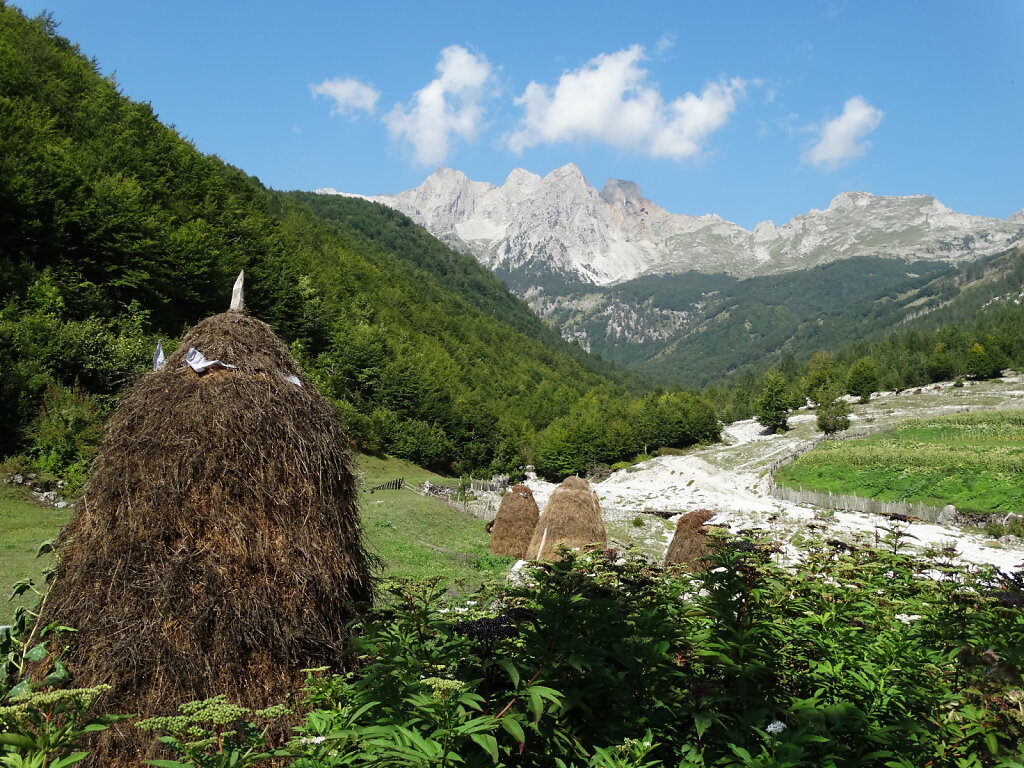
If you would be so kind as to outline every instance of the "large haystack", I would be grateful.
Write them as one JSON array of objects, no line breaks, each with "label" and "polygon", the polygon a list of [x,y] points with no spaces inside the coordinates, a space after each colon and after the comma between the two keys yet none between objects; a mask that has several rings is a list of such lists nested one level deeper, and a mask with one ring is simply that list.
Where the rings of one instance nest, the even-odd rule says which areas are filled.
[{"label": "large haystack", "polygon": [[539,518],[539,510],[531,490],[525,485],[515,485],[506,492],[495,516],[491,530],[491,554],[524,559],[531,538]]},{"label": "large haystack", "polygon": [[704,524],[716,515],[713,510],[701,509],[682,515],[677,522],[676,529],[666,554],[665,565],[677,564],[685,566],[693,570],[699,570],[706,563],[710,548],[708,533],[708,527]]},{"label": "large haystack", "polygon": [[[331,408],[303,376],[285,347],[266,324],[235,311],[201,321],[186,337],[162,369],[142,375],[112,417],[91,478],[76,506],[76,515],[63,534],[59,569],[40,621],[77,627],[66,663],[79,687],[109,682],[113,687],[101,700],[106,711],[172,715],[179,703],[220,693],[245,706],[260,707],[281,702],[303,682],[302,668],[336,663],[347,623],[373,595],[358,517],[348,441]],[[102,735],[89,765],[140,765],[153,736],[126,725]],[[214,367],[199,375],[183,363],[189,349],[238,368]]]},{"label": "large haystack", "polygon": [[605,544],[607,537],[597,495],[586,480],[575,476],[569,476],[552,493],[534,531],[527,550],[527,559],[553,561],[557,559],[556,548],[561,544],[574,549],[597,543]]}]

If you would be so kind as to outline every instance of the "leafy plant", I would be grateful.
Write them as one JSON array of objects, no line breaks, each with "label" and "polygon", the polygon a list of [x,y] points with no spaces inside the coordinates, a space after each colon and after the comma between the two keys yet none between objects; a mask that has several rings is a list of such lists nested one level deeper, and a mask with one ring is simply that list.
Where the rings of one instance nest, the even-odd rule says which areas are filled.
[{"label": "leafy plant", "polygon": [[[267,736],[271,722],[291,714],[291,710],[281,704],[259,710],[254,710],[231,703],[222,694],[208,699],[188,702],[178,707],[179,715],[149,718],[135,723],[140,729],[164,733],[158,740],[183,756],[184,761],[153,759],[146,764],[165,768],[243,768],[289,754],[288,750],[275,747],[268,743]],[[262,727],[255,724],[250,718],[266,721]]]},{"label": "leafy plant", "polygon": [[88,757],[88,752],[77,749],[83,737],[106,729],[111,724],[125,719],[130,716],[105,714],[91,717],[88,712],[94,699],[110,688],[109,684],[91,688],[44,691],[27,691],[7,696],[8,705],[0,706],[0,745],[4,750],[0,755],[0,766],[7,768],[65,768]]}]

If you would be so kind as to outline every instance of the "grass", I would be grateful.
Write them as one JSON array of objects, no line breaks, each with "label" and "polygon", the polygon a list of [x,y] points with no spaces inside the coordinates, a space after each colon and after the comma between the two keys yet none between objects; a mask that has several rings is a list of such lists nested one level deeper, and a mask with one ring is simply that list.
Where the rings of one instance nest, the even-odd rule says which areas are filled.
[{"label": "grass", "polygon": [[921,502],[928,505],[941,506],[951,503],[964,512],[989,513],[1020,512],[1024,507],[1024,410],[972,412],[907,422],[890,432],[854,440],[824,442],[776,473],[776,482],[785,486],[892,501]]},{"label": "grass", "polygon": [[424,497],[410,489],[369,492],[369,488],[397,478],[403,478],[408,485],[418,485],[427,480],[436,484],[457,484],[456,480],[440,476],[398,459],[361,456],[356,463],[360,477],[360,511],[369,550],[381,560],[384,566],[383,575],[390,578],[420,580],[438,577],[443,583],[460,584],[465,591],[475,590],[486,578],[503,576],[511,562],[508,558],[495,558],[490,555],[490,535],[484,530],[485,522],[464,511],[453,509],[434,499]]},{"label": "grass", "polygon": [[[382,563],[381,577],[415,580],[437,578],[464,591],[472,591],[489,578],[503,576],[511,562],[508,558],[495,558],[490,555],[490,538],[484,529],[485,522],[464,511],[452,509],[437,500],[424,497],[411,490],[369,492],[370,488],[389,480],[404,478],[407,484],[418,485],[425,481],[440,484],[457,484],[457,480],[440,476],[400,460],[359,455],[356,462],[360,493],[360,510],[368,548]],[[0,603],[0,625],[9,624],[19,606],[31,607],[37,598],[30,592],[13,601],[5,600],[14,584],[27,577],[41,584],[44,570],[54,562],[51,555],[35,558],[41,543],[56,536],[70,517],[69,511],[43,507],[15,488],[0,485],[0,593],[4,598]]]},{"label": "grass", "polygon": [[36,556],[40,544],[54,537],[70,518],[69,510],[58,510],[35,504],[22,490],[9,486],[0,486],[0,596],[0,625],[10,624],[18,607],[31,607],[38,598],[32,591],[12,600],[8,600],[11,587],[20,580],[31,577],[37,585],[42,583],[44,570],[53,564],[53,555]]}]

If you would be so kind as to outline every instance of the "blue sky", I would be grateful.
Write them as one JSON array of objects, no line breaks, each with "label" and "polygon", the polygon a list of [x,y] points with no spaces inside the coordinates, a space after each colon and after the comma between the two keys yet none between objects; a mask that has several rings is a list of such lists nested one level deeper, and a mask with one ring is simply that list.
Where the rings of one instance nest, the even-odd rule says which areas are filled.
[{"label": "blue sky", "polygon": [[419,185],[436,166],[456,168],[475,180],[500,184],[516,166],[541,175],[572,161],[599,190],[609,177],[636,181],[648,198],[672,212],[696,215],[714,212],[749,229],[765,218],[780,224],[850,189],[885,195],[930,194],[959,212],[1003,218],[1024,207],[1024,56],[1024,3],[1019,0],[950,1],[622,2],[555,0],[510,2],[381,2],[226,0],[13,0],[29,16],[49,10],[67,36],[133,99],[149,102],[160,117],[206,153],[215,154],[278,189],[333,188],[363,194],[395,193]]}]

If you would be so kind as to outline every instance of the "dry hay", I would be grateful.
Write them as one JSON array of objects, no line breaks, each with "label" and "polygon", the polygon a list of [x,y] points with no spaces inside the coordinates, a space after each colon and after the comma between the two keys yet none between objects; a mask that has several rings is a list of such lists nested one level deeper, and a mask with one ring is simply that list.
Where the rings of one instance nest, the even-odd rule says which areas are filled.
[{"label": "dry hay", "polygon": [[531,490],[525,485],[515,485],[505,493],[494,519],[491,531],[491,554],[524,559],[531,538],[539,518],[539,510]]},{"label": "dry hay", "polygon": [[608,540],[597,495],[586,480],[570,475],[552,493],[534,531],[528,547],[528,559],[552,561],[559,559],[555,550],[561,544],[573,549],[586,547],[597,543],[604,544]]},{"label": "dry hay", "polygon": [[710,550],[708,535],[708,527],[704,524],[716,515],[715,511],[705,509],[700,509],[682,515],[677,522],[676,529],[666,554],[665,565],[677,564],[686,566],[691,569],[700,569],[707,560]]},{"label": "dry hay", "polygon": [[[113,685],[101,700],[105,711],[150,715],[173,714],[178,704],[222,693],[241,705],[256,708],[282,702],[302,684],[304,668],[337,664],[347,622],[372,598],[373,588],[359,522],[348,441],[331,407],[304,378],[283,344],[264,323],[234,311],[209,318],[192,329],[162,369],[142,375],[112,416],[91,477],[77,503],[75,516],[63,534],[58,574],[48,596],[39,626],[55,622],[76,628],[65,662],[77,686]],[[86,766],[139,765],[152,747],[152,735],[122,724],[101,735]],[[197,374],[181,363],[189,347],[239,368]],[[284,375],[298,376],[301,386],[285,380]]]}]

